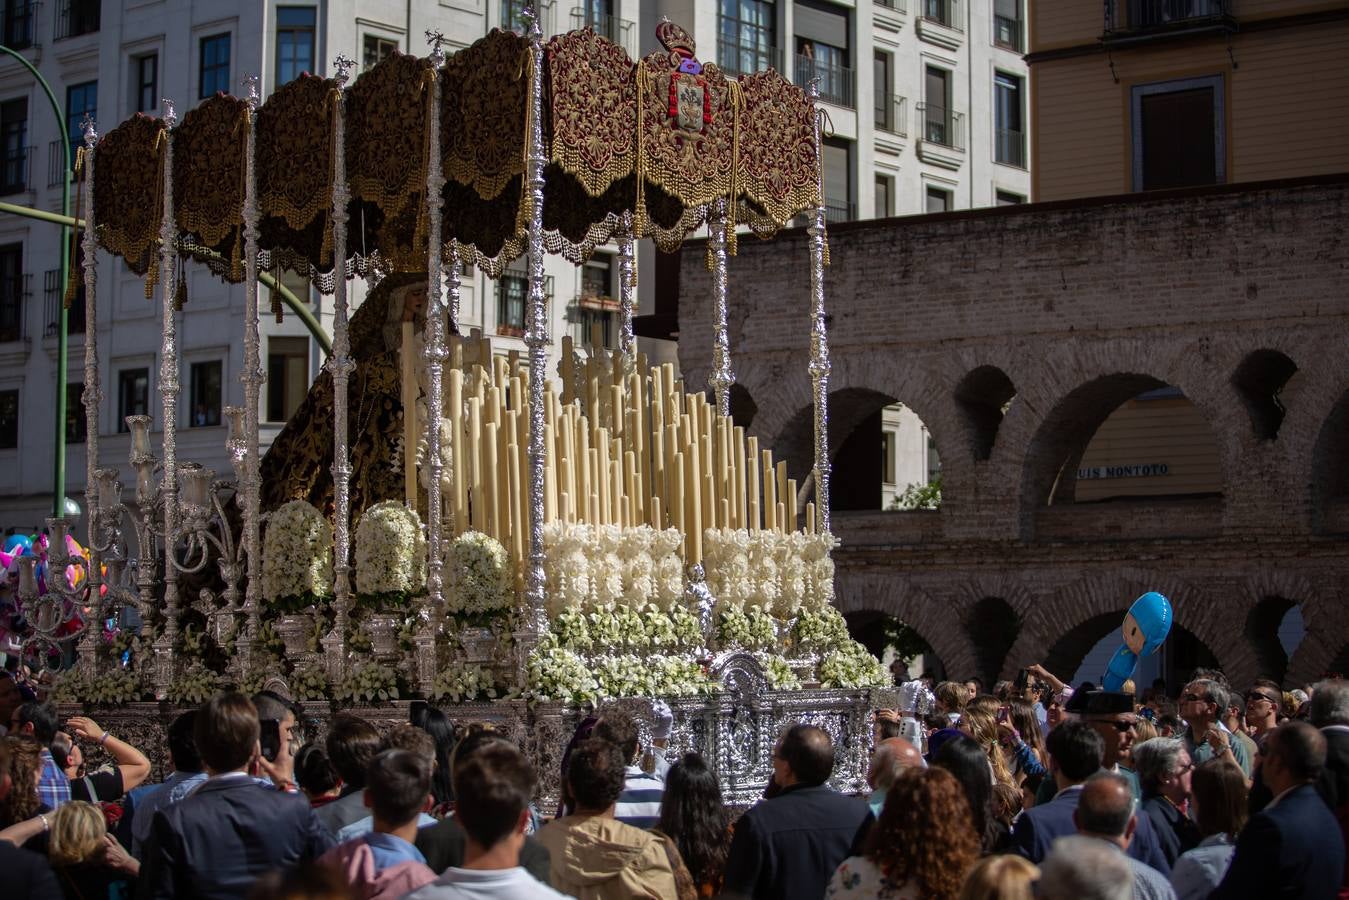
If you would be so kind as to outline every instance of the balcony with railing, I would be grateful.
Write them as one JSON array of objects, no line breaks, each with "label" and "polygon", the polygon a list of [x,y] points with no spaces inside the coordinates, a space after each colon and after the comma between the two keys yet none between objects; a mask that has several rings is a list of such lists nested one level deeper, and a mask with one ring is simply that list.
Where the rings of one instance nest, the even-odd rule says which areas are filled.
[{"label": "balcony with railing", "polygon": [[874,120],[874,125],[877,131],[899,137],[907,137],[908,133],[907,122],[907,98],[889,93],[877,95],[875,99]]},{"label": "balcony with railing", "polygon": [[993,18],[993,43],[999,47],[1017,52],[1021,52],[1023,48],[1023,24],[1021,20],[995,14]]},{"label": "balcony with railing", "polygon": [[[72,173],[66,167],[63,146],[65,142],[58,140],[49,142],[48,153],[48,172],[47,187],[60,187],[63,178],[70,178]],[[74,164],[74,154],[72,151],[71,164]]]},{"label": "balcony with railing", "polygon": [[4,45],[13,50],[27,49],[35,44],[34,36],[37,4],[36,0],[11,0],[3,5],[3,28],[2,32]]},{"label": "balcony with railing", "polygon": [[586,7],[573,7],[570,12],[570,28],[574,30],[590,27],[599,35],[624,48],[630,55],[635,56],[637,52],[634,40],[635,26],[633,22],[610,15],[596,13]]},{"label": "balcony with railing", "polygon": [[32,190],[31,178],[33,147],[29,146],[12,149],[0,155],[0,195],[10,195]]},{"label": "balcony with railing", "polygon": [[1182,34],[1189,35],[1206,32],[1223,33],[1237,30],[1232,7],[1235,0],[1106,0],[1103,40],[1114,43],[1123,43]]},{"label": "balcony with railing", "polygon": [[961,45],[964,35],[964,30],[959,0],[915,0],[918,4],[915,23],[915,31],[920,39],[947,49],[958,49]]},{"label": "balcony with railing", "polygon": [[[43,288],[43,338],[55,338],[59,332],[61,307],[64,301],[64,292],[61,286],[59,269],[44,271]],[[86,329],[86,309],[84,299],[84,287],[80,285],[67,312],[67,335],[84,334]],[[79,276],[76,270],[77,261],[72,258],[70,276],[73,280]]]},{"label": "balcony with railing", "polygon": [[795,83],[804,87],[813,78],[819,78],[819,96],[825,102],[851,109],[855,108],[855,83],[853,69],[844,66],[829,64],[804,55],[795,56]]},{"label": "balcony with railing", "polygon": [[995,133],[995,161],[999,163],[1026,169],[1026,141],[1024,132],[1019,130],[997,129]]},{"label": "balcony with railing", "polygon": [[0,278],[0,344],[16,343],[26,340],[24,313],[30,294],[29,288],[31,276],[27,274]]},{"label": "balcony with railing", "polygon": [[[523,0],[503,0],[501,7],[501,29],[522,34],[527,32],[528,22],[523,13],[529,5]],[[541,29],[545,39],[556,32],[556,4],[551,0],[539,4]]]},{"label": "balcony with railing", "polygon": [[783,49],[775,47],[759,47],[718,40],[717,66],[728,76],[746,75],[772,68],[780,73],[784,72]]},{"label": "balcony with railing", "polygon": [[917,103],[916,108],[923,141],[964,152],[965,147],[963,129],[963,114],[944,107],[926,103]]},{"label": "balcony with railing", "polygon": [[96,32],[100,29],[101,9],[101,0],[56,0],[55,30],[54,39],[59,40]]}]

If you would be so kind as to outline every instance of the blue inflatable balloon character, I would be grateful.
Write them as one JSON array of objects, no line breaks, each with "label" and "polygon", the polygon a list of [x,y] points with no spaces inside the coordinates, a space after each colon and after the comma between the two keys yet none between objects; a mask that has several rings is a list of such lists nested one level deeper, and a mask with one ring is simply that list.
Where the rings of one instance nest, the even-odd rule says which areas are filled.
[{"label": "blue inflatable balloon character", "polygon": [[1121,691],[1125,681],[1132,677],[1139,659],[1155,652],[1167,638],[1173,621],[1173,611],[1168,599],[1158,592],[1148,592],[1138,598],[1127,613],[1122,628],[1125,643],[1116,651],[1109,664],[1103,683],[1104,689],[1108,691]]}]

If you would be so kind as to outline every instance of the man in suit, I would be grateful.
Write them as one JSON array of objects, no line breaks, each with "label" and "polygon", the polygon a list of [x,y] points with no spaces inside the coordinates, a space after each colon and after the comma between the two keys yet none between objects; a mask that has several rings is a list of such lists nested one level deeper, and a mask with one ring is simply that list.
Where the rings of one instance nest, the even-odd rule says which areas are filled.
[{"label": "man in suit", "polygon": [[384,747],[383,737],[371,724],[355,716],[344,714],[334,718],[326,739],[326,749],[330,760],[342,780],[341,794],[338,799],[324,805],[316,811],[319,821],[336,840],[338,832],[344,827],[367,817],[370,813],[364,802],[367,769],[370,762]]},{"label": "man in suit", "polygon": [[[0,841],[0,872],[4,872],[5,896],[14,900],[45,900],[62,896],[61,888],[46,859],[41,855],[14,845],[7,841]],[[0,802],[7,798],[13,786],[10,774],[10,753],[6,742],[0,739]]]},{"label": "man in suit", "polygon": [[848,856],[850,843],[869,809],[863,800],[842,795],[826,785],[834,766],[834,749],[829,735],[817,726],[801,724],[790,727],[777,744],[773,756],[773,781],[781,791],[748,810],[737,822],[725,869],[724,896],[792,900],[821,897],[838,865]]},{"label": "man in suit", "polygon": [[[1085,780],[1101,770],[1104,746],[1101,736],[1091,724],[1068,720],[1051,731],[1046,743],[1050,758],[1050,767],[1058,792],[1050,802],[1036,805],[1018,818],[1012,830],[1011,844],[1015,852],[1038,864],[1047,857],[1056,838],[1078,833],[1074,817]],[[1138,819],[1135,833],[1126,850],[1129,856],[1169,876],[1170,869],[1148,817]]]},{"label": "man in suit", "polygon": [[1312,900],[1335,897],[1340,889],[1345,867],[1345,848],[1336,819],[1315,787],[1326,765],[1326,738],[1317,729],[1301,721],[1289,721],[1271,733],[1267,739],[1261,767],[1263,779],[1275,797],[1263,811],[1251,818],[1240,834],[1228,872],[1211,897],[1216,900],[1243,898],[1306,898]]},{"label": "man in suit", "polygon": [[210,900],[245,897],[256,878],[267,872],[317,858],[333,844],[304,797],[259,785],[249,773],[260,757],[258,715],[252,702],[242,693],[222,693],[210,699],[198,711],[194,725],[195,744],[209,778],[182,801],[156,813],[137,891],[141,898],[195,897]]}]

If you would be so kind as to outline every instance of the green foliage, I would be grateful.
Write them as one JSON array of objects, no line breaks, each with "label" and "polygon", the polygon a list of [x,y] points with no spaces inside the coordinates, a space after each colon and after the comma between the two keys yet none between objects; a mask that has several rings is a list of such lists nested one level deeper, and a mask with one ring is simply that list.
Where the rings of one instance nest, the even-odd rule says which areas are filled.
[{"label": "green foliage", "polygon": [[926,484],[911,483],[907,486],[904,491],[891,502],[889,509],[905,511],[910,510],[935,510],[940,507],[942,500],[942,478],[939,474]]},{"label": "green foliage", "polygon": [[919,656],[933,652],[931,647],[919,633],[898,619],[886,616],[882,624],[885,646],[894,648],[896,658],[906,666]]}]

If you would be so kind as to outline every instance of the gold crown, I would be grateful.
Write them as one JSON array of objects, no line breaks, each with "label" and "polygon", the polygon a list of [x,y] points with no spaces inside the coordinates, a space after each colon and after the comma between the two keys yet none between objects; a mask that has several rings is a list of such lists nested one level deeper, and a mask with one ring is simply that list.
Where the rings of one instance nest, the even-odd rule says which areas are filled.
[{"label": "gold crown", "polygon": [[693,38],[680,26],[666,19],[656,26],[656,36],[659,42],[669,51],[678,53],[683,56],[695,57],[696,45]]}]

